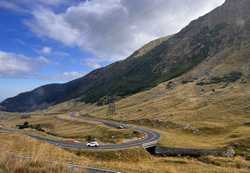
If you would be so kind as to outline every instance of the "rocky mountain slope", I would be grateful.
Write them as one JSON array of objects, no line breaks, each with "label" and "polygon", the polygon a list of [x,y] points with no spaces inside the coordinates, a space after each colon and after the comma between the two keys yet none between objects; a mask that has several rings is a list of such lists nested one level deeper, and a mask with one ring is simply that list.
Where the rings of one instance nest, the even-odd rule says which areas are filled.
[{"label": "rocky mountain slope", "polygon": [[[182,83],[187,83],[194,80],[201,86],[216,83],[220,83],[235,82],[241,80],[245,82],[249,81],[250,75],[250,58],[249,54],[250,42],[250,0],[227,0],[224,4],[206,15],[192,22],[186,27],[178,33],[170,37],[163,38],[152,42],[142,48],[123,61],[120,61],[103,68],[98,69],[79,79],[63,84],[53,84],[40,87],[30,92],[23,93],[13,98],[9,98],[1,103],[2,110],[9,111],[18,111],[20,112],[36,110],[67,101],[74,98],[78,98],[82,101],[89,103],[93,103],[97,102],[106,96],[128,96],[156,86],[160,83],[180,77]],[[170,88],[172,83],[168,83]]]}]

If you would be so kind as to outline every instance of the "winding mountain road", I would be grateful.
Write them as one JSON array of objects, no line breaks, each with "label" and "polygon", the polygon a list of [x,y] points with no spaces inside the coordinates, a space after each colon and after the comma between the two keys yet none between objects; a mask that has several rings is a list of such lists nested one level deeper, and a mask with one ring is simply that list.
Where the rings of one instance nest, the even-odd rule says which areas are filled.
[{"label": "winding mountain road", "polygon": [[[122,124],[122,126],[131,128],[140,133],[144,134],[144,138],[134,140],[120,144],[103,144],[98,147],[93,148],[89,147],[87,147],[85,143],[68,143],[64,141],[60,141],[48,139],[49,138],[34,135],[26,134],[27,135],[35,139],[47,142],[48,143],[58,146],[62,148],[74,150],[100,151],[114,151],[127,149],[132,148],[141,147],[146,148],[151,147],[156,145],[160,138],[160,137],[159,133],[153,131],[148,129],[139,127],[132,125],[123,124],[118,122],[113,121],[94,118],[84,117],[77,117],[73,115],[70,115],[70,118],[74,121],[78,121],[91,123],[91,122],[95,124],[102,124],[109,127],[114,128],[119,128]],[[69,166],[73,169],[82,169],[82,168],[86,170],[90,173],[119,173],[114,171],[108,170],[99,169],[90,167],[82,167],[78,165],[73,165],[73,164]],[[11,128],[7,128],[1,127],[0,129],[0,133],[22,133],[20,130]]]},{"label": "winding mountain road", "polygon": [[[85,117],[76,117],[71,115],[70,118],[73,121],[78,121],[98,124],[102,124],[109,127],[114,128],[118,128],[122,125],[133,129],[133,130],[143,134],[145,136],[142,138],[129,141],[119,144],[102,144],[98,147],[87,147],[85,143],[75,143],[73,142],[71,143],[63,141],[57,140],[48,139],[47,137],[28,134],[25,134],[35,139],[42,141],[58,146],[62,148],[76,150],[98,151],[114,151],[127,149],[139,147],[147,148],[152,147],[156,145],[160,138],[160,134],[156,132],[145,128],[137,127],[138,126],[124,124],[117,122],[109,120]],[[8,128],[0,128],[0,131],[5,132],[11,133],[16,132],[21,132],[20,130]]]},{"label": "winding mountain road", "polygon": [[118,128],[121,126],[125,126],[133,129],[133,130],[143,134],[144,136],[143,138],[139,139],[133,140],[119,144],[102,144],[98,147],[92,148],[94,147],[87,147],[85,143],[68,143],[64,141],[59,141],[48,139],[44,137],[32,135],[29,135],[33,138],[44,141],[48,142],[48,143],[56,145],[62,148],[69,149],[78,150],[99,151],[107,151],[122,150],[126,149],[139,147],[148,148],[156,145],[160,138],[160,134],[151,130],[131,125],[124,124],[117,122],[109,120],[97,119],[98,118],[80,117],[70,116],[71,120],[92,123],[102,124],[109,127],[114,128]]}]

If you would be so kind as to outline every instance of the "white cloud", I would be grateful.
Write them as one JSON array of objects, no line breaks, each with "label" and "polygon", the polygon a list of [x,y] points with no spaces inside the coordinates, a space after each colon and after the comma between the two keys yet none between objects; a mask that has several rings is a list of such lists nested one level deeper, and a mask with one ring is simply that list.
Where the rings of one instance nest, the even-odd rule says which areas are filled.
[{"label": "white cloud", "polygon": [[63,74],[56,77],[58,80],[68,81],[76,79],[81,77],[85,75],[87,73],[75,72],[77,71],[74,71],[70,72],[64,72]]},{"label": "white cloud", "polygon": [[36,58],[32,58],[22,55],[8,52],[0,51],[0,77],[3,78],[26,78],[24,79],[32,78],[49,81],[69,81],[83,76],[87,73],[82,72],[72,71],[53,74],[42,74],[37,72],[44,66],[50,64],[50,60],[45,57],[41,56]]},{"label": "white cloud", "polygon": [[101,65],[93,61],[91,62],[92,61],[88,62],[87,61],[86,65],[91,68],[94,69],[100,68],[101,66]]},{"label": "white cloud", "polygon": [[[37,54],[41,55],[41,57],[45,56],[56,58],[54,57],[58,58],[61,58],[70,57],[70,54],[66,52],[54,49],[52,47],[45,46],[43,47],[39,48],[41,49],[33,49],[35,50]],[[50,63],[50,59],[49,61],[47,57],[46,58]]]},{"label": "white cloud", "polygon": [[1,0],[0,3],[0,9],[4,9],[13,11],[17,12],[26,13],[30,13],[30,10],[39,7],[56,7],[63,4],[65,5],[69,3],[65,0],[10,0]]},{"label": "white cloud", "polygon": [[102,65],[100,63],[101,60],[100,59],[92,58],[86,58],[88,59],[84,59],[81,61],[81,65],[86,66],[92,69],[96,69],[102,67]]},{"label": "white cloud", "polygon": [[50,60],[47,58],[43,56],[40,56],[38,59],[38,61],[44,64],[50,64]]},{"label": "white cloud", "polygon": [[61,82],[66,82],[82,77],[87,74],[85,72],[71,71],[65,71],[67,72],[63,72],[59,73],[59,72],[52,74],[38,74],[34,76],[37,79],[44,81],[51,81],[56,82],[54,81]]},{"label": "white cloud", "polygon": [[50,54],[52,52],[52,48],[46,46],[41,49],[41,53],[46,54]]},{"label": "white cloud", "polygon": [[[21,72],[27,72],[31,71],[31,62],[25,57],[19,55],[13,54],[2,52],[0,52],[0,73],[7,73],[11,74]],[[20,58],[17,58],[18,57]]]},{"label": "white cloud", "polygon": [[98,57],[105,58],[105,60],[113,61],[124,58],[147,42],[159,37],[165,36],[176,32],[186,25],[192,20],[208,12],[225,1],[223,0],[153,0],[138,0],[134,1],[130,0],[93,0],[89,1],[85,1],[70,7],[64,12],[60,13],[56,13],[51,10],[43,8],[37,9],[33,11],[33,19],[27,23],[32,31],[40,36],[45,36],[63,43],[64,44],[70,46],[76,46],[81,48],[85,51],[90,51]]},{"label": "white cloud", "polygon": [[0,76],[3,77],[7,77],[11,76],[13,77],[29,75],[39,66],[44,62],[39,59],[35,60],[30,58],[23,55],[12,53],[0,51]]},{"label": "white cloud", "polygon": [[33,12],[34,19],[30,21],[27,21],[26,24],[31,28],[33,32],[37,33],[40,37],[46,36],[55,40],[60,41],[65,44],[68,45],[72,45],[76,44],[77,40],[81,38],[79,33],[76,29],[71,27],[70,24],[65,21],[62,15],[58,15],[52,12],[53,11],[46,10],[42,8],[38,10]]}]

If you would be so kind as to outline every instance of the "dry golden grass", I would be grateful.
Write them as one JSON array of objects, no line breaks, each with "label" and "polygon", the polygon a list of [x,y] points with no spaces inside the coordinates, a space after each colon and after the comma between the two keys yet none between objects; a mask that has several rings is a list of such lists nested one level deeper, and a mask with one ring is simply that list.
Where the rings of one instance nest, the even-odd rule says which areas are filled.
[{"label": "dry golden grass", "polygon": [[[198,159],[199,160],[188,158],[161,158],[150,156],[148,153],[141,149],[128,150],[117,152],[103,152],[99,153],[85,152],[72,152],[61,149],[49,144],[37,141],[25,136],[18,134],[11,134],[7,135],[3,133],[0,136],[0,154],[1,152],[0,170],[7,172],[28,172],[35,173],[40,172],[63,173],[68,171],[65,167],[65,163],[72,163],[116,170],[128,173],[176,173],[180,172],[187,173],[198,173],[202,172],[207,173],[249,173],[249,162],[240,157],[229,159],[231,158],[226,158],[206,157]],[[16,155],[31,156],[33,160],[22,161],[14,159],[10,156],[14,153]],[[51,161],[55,161],[60,164],[53,165]]]},{"label": "dry golden grass", "polygon": [[[136,149],[117,152],[112,152],[92,153],[88,152],[78,153],[69,152],[48,144],[39,142],[18,134],[8,135],[4,134],[0,134],[0,147],[1,153],[0,166],[0,170],[6,173],[39,173],[47,172],[52,173],[65,173],[69,171],[64,163],[72,163],[116,170],[128,173],[188,173],[248,173],[249,169],[250,163],[240,157],[232,158],[233,159],[228,158],[206,157],[198,159],[199,160],[188,158],[159,158],[151,156],[148,153],[141,149]],[[32,160],[23,160],[16,159],[7,151],[11,151],[16,156],[20,155],[25,156],[31,156]],[[53,163],[55,160],[58,164]]]},{"label": "dry golden grass", "polygon": [[87,158],[81,159],[81,160],[73,154],[71,153],[51,145],[32,140],[28,137],[18,134],[6,134],[2,133],[4,134],[0,134],[0,151],[1,155],[0,162],[0,168],[3,172],[10,173],[28,173],[26,172],[35,173],[41,173],[45,172],[54,173],[65,173],[70,171],[65,163],[71,163],[71,162],[84,165],[87,165],[89,162]]},{"label": "dry golden grass", "polygon": [[[60,158],[64,161],[69,161],[69,162],[78,160],[78,158],[73,154],[64,150],[44,142],[40,142],[32,139],[32,138],[19,134],[8,134],[2,133],[0,136],[1,140],[0,147],[1,152],[7,151],[8,152],[15,152],[18,156],[18,154],[22,155],[26,155],[31,157],[35,160],[54,160],[61,161]],[[82,162],[84,164],[88,162]]]},{"label": "dry golden grass", "polygon": [[[159,131],[162,135],[160,145],[180,147],[192,147],[207,148],[222,147],[240,139],[250,137],[250,127],[244,125],[244,123],[250,121],[250,88],[249,84],[243,84],[239,83],[230,84],[226,87],[223,87],[223,84],[206,86],[202,87],[203,91],[201,91],[201,87],[197,85],[194,82],[183,85],[178,85],[173,89],[167,89],[164,83],[148,91],[142,92],[121,100],[116,103],[117,111],[115,115],[106,117],[107,106],[98,107],[93,105],[89,105],[82,103],[67,102],[50,108],[48,111],[52,113],[60,112],[60,110],[76,110],[82,115],[86,114],[98,117],[118,120],[119,121],[124,121],[150,127]],[[195,134],[183,128],[187,125],[199,130],[199,134]],[[211,91],[215,88],[215,92]],[[176,125],[177,127],[173,126],[172,124]]]},{"label": "dry golden grass", "polygon": [[45,136],[48,138],[56,140],[77,140],[80,142],[86,142],[89,137],[94,138],[98,141],[106,143],[119,143],[127,139],[131,139],[136,137],[140,137],[140,134],[135,133],[132,129],[119,129],[110,128],[101,124],[90,124],[92,123],[78,121],[68,117],[62,115],[60,119],[55,116],[35,116],[31,116],[24,119],[19,116],[16,116],[4,121],[4,126],[14,128],[18,124],[22,124],[25,122],[29,122],[29,124],[35,125],[39,124],[46,132],[42,132],[32,129],[26,129],[21,131],[27,134],[31,134],[41,136]]},{"label": "dry golden grass", "polygon": [[[45,162],[42,160],[37,161],[29,160],[23,160],[16,158],[12,155],[8,154],[5,154],[0,160],[0,172],[3,173],[68,173],[73,172],[65,166],[59,163],[57,164],[53,164],[46,162]],[[84,171],[77,171],[80,173],[80,172],[84,173]]]}]

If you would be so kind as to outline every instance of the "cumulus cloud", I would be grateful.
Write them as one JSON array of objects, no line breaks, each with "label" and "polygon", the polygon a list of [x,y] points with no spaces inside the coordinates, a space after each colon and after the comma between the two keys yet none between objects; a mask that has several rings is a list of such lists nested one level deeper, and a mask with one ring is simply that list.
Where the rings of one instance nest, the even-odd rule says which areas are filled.
[{"label": "cumulus cloud", "polygon": [[0,52],[0,77],[13,77],[28,76],[40,66],[44,64],[44,63],[48,61],[45,57],[41,58],[35,59],[30,58],[23,55],[12,53],[1,51]]},{"label": "cumulus cloud", "polygon": [[27,23],[32,31],[40,36],[45,36],[63,43],[64,44],[70,46],[76,46],[86,51],[89,51],[96,55],[96,57],[107,58],[111,61],[122,59],[126,57],[147,42],[159,37],[165,36],[176,32],[186,25],[192,20],[208,12],[225,1],[223,0],[152,0],[138,0],[134,1],[130,0],[93,0],[89,1],[84,1],[76,5],[71,6],[61,13],[56,13],[45,8],[33,11],[33,19]]},{"label": "cumulus cloud", "polygon": [[54,74],[49,75],[47,74],[42,74],[38,72],[41,68],[46,66],[46,65],[50,64],[50,60],[45,57],[41,56],[36,58],[32,58],[19,54],[12,53],[8,52],[0,51],[0,77],[3,78],[33,78],[43,80],[52,81],[50,80],[63,81],[68,81],[81,77],[87,73],[81,72],[73,71]]},{"label": "cumulus cloud", "polygon": [[58,15],[49,10],[41,9],[40,9],[33,12],[34,19],[30,21],[27,21],[26,24],[31,28],[33,32],[37,33],[40,37],[46,36],[55,40],[60,41],[65,44],[70,46],[76,44],[78,39],[80,39],[80,35],[78,31],[65,21],[62,15]]}]

